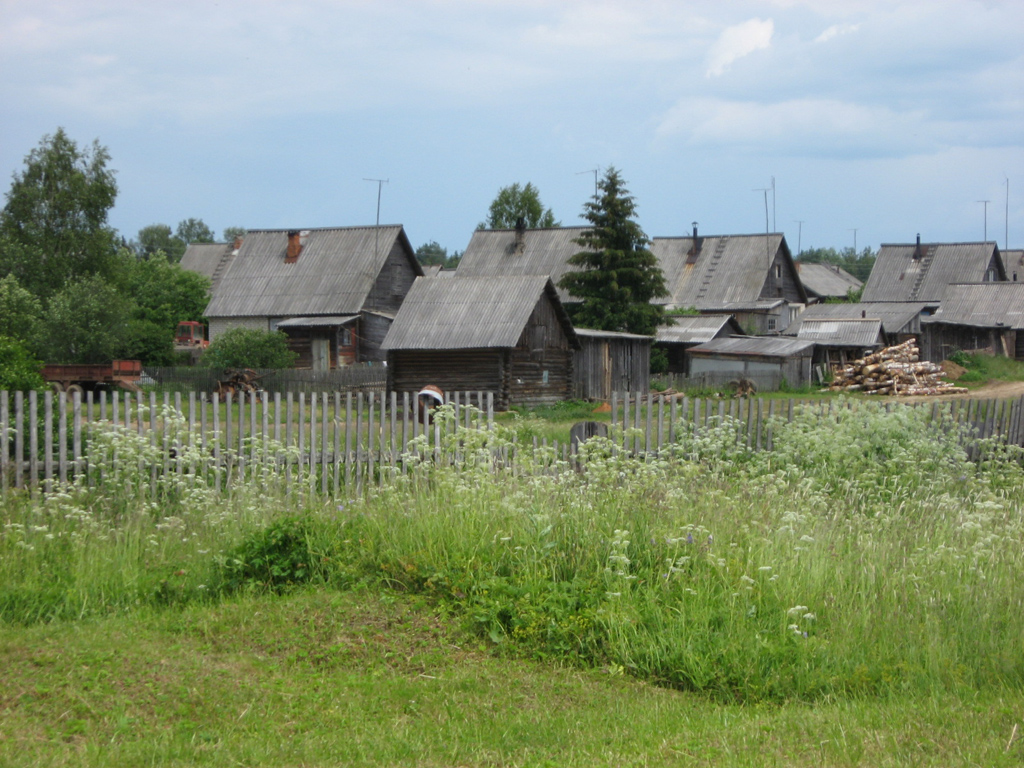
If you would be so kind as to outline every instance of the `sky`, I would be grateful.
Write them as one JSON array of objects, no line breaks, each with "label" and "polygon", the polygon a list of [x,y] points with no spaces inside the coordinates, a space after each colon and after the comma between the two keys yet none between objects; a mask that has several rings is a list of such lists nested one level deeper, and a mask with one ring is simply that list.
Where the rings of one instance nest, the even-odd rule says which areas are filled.
[{"label": "sky", "polygon": [[450,252],[463,250],[501,186],[532,182],[562,225],[578,225],[598,174],[614,165],[637,202],[637,221],[649,237],[687,235],[696,221],[702,235],[754,233],[781,230],[792,247],[877,248],[881,243],[997,240],[1000,247],[1024,247],[1024,1],[698,0],[332,0],[0,0],[0,173],[7,188],[29,152],[60,126],[83,147],[96,140],[108,149],[120,191],[109,221],[128,240],[146,225],[200,218],[220,236],[226,227],[295,228],[374,225],[380,224],[402,224],[414,248],[434,240]]}]

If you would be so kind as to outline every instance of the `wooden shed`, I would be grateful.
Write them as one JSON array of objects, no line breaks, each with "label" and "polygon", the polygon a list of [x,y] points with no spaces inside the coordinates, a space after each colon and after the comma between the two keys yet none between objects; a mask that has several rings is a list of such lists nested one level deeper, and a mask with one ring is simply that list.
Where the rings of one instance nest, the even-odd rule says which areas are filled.
[{"label": "wooden shed", "polygon": [[574,368],[574,396],[581,399],[608,400],[613,392],[647,392],[650,387],[650,352],[654,337],[627,333],[575,328],[581,346],[575,357]]},{"label": "wooden shed", "polygon": [[993,354],[1024,360],[1024,283],[1018,282],[957,284],[948,286],[938,310],[931,316],[922,320],[922,337],[920,347],[923,359],[939,363],[956,351],[990,350]]},{"label": "wooden shed", "polygon": [[581,344],[548,276],[507,277],[467,277],[459,279],[417,278],[398,312],[381,348],[387,353],[389,391],[417,391],[425,385],[434,385],[446,391],[493,391],[497,408],[506,409],[513,405],[536,406],[572,398],[574,354]]},{"label": "wooden shed", "polygon": [[811,385],[812,361],[815,346],[814,342],[782,337],[740,337],[713,340],[690,349],[690,376],[695,377],[705,374],[719,375],[723,383],[730,378],[749,378],[758,382],[759,389],[765,388],[759,380],[768,378],[797,387]]},{"label": "wooden shed", "polygon": [[657,329],[654,347],[665,350],[668,358],[668,373],[687,375],[689,371],[687,351],[698,344],[704,343],[716,338],[745,335],[742,328],[733,315],[726,314],[670,316],[667,323]]}]

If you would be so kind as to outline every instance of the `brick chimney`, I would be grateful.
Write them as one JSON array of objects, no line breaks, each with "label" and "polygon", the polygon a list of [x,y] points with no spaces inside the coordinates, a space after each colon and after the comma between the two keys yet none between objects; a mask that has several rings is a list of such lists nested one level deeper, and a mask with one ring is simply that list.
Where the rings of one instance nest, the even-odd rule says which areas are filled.
[{"label": "brick chimney", "polygon": [[234,251],[238,251],[241,247],[245,238],[241,234],[235,237],[232,248]]},{"label": "brick chimney", "polygon": [[299,230],[293,230],[288,232],[288,241],[286,253],[285,263],[294,263],[297,261],[302,249],[301,235]]},{"label": "brick chimney", "polygon": [[913,255],[913,260],[920,260],[924,255],[922,250],[921,243],[921,237],[919,232],[916,237],[916,246]]}]

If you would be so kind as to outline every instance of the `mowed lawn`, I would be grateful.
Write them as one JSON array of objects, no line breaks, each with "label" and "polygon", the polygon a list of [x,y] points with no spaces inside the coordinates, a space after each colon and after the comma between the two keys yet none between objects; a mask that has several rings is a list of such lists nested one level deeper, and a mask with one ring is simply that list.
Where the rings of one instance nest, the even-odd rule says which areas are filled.
[{"label": "mowed lawn", "polygon": [[651,686],[609,669],[580,671],[551,664],[507,659],[492,645],[461,633],[453,620],[415,598],[360,591],[308,590],[281,597],[241,598],[220,604],[116,618],[0,630],[0,660],[5,676],[0,693],[0,764],[7,766],[394,766],[1014,766],[1024,761],[1024,743],[1011,735],[1024,718],[1024,694],[1003,692],[967,700],[945,696],[748,705],[718,704],[698,695]]}]

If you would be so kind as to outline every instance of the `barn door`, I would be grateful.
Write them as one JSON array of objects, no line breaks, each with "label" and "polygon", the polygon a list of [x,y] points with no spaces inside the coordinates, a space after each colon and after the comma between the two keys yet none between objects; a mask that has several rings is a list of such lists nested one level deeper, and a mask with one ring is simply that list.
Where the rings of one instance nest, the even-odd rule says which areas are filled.
[{"label": "barn door", "polygon": [[313,370],[325,371],[330,369],[329,348],[329,339],[315,338],[311,340],[312,344],[312,358]]}]

